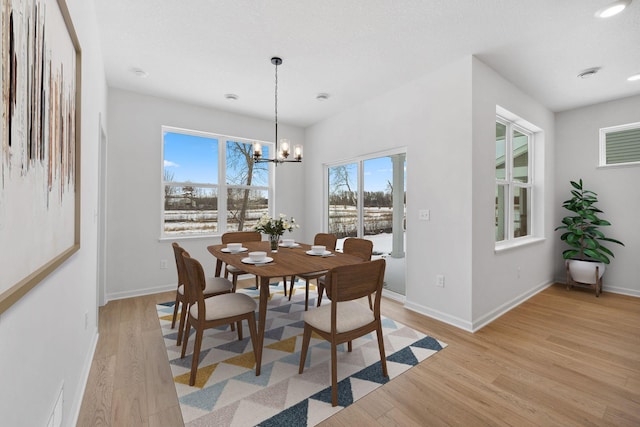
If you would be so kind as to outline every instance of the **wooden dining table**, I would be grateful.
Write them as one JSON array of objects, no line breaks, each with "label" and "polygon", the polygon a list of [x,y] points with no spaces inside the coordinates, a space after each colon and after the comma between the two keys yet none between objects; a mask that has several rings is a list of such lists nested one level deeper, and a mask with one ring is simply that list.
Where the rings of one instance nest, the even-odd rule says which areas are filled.
[{"label": "wooden dining table", "polygon": [[[297,243],[297,247],[279,247],[276,252],[271,252],[269,242],[244,242],[243,246],[248,250],[237,253],[222,252],[226,245],[222,244],[207,246],[208,251],[217,259],[216,264],[215,277],[221,277],[223,263],[236,267],[248,273],[260,278],[259,308],[258,317],[258,339],[256,351],[256,376],[260,375],[267,307],[270,291],[269,285],[272,278],[280,278],[331,269],[335,267],[364,262],[358,257],[333,251],[330,256],[307,255],[307,251],[311,249],[309,244]],[[251,251],[263,251],[274,260],[263,264],[250,264],[241,262]]]}]

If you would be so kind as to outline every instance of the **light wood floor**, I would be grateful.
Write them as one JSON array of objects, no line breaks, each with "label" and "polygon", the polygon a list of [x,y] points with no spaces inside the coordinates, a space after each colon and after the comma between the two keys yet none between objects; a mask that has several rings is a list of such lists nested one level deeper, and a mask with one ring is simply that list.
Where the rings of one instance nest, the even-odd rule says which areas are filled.
[{"label": "light wood floor", "polygon": [[[608,293],[596,298],[592,291],[576,290],[567,291],[563,286],[553,285],[476,333],[472,334],[412,312],[389,300],[382,301],[385,315],[448,343],[448,347],[324,422],[322,426],[435,426],[448,425],[471,426],[640,426],[640,299]],[[172,292],[110,302],[99,311],[100,336],[79,417],[78,426],[182,426],[182,420],[154,305],[174,298]]]}]

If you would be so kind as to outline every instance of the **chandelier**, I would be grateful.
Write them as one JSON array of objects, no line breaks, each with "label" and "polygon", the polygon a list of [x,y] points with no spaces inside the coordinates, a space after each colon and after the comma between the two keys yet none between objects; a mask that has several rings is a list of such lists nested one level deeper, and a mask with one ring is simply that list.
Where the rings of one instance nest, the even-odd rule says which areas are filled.
[{"label": "chandelier", "polygon": [[281,139],[279,145],[278,140],[278,66],[282,64],[282,59],[278,57],[271,57],[271,63],[275,65],[275,153],[276,153],[274,158],[266,158],[262,156],[262,147],[260,143],[254,143],[253,150],[253,158],[255,163],[271,162],[277,164],[287,162],[302,162],[302,145],[295,145],[293,148],[293,155],[290,159],[290,143],[288,139]]}]

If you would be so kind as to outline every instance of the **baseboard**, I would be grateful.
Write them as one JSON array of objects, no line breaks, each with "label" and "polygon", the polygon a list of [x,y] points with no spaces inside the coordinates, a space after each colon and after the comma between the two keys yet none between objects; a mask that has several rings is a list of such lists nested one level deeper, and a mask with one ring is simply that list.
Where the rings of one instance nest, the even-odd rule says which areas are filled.
[{"label": "baseboard", "polygon": [[469,332],[473,332],[471,323],[465,320],[439,311],[434,309],[410,302],[405,304],[405,308],[434,319],[451,325]]},{"label": "baseboard", "polygon": [[78,422],[79,415],[89,376],[98,341],[99,338],[99,334],[96,327],[96,333],[92,342],[91,349],[88,353],[88,357],[85,359],[84,366],[80,380],[81,387],[71,408],[70,412],[72,421],[69,425],[75,426]]},{"label": "baseboard", "polygon": [[478,319],[473,321],[472,330],[474,333],[501,316],[524,302],[540,292],[546,289],[556,281],[551,281],[543,282],[543,283],[506,302],[500,306],[486,314],[482,316]]},{"label": "baseboard", "polygon": [[398,302],[402,304],[404,304],[407,298],[403,295],[389,290],[383,289],[382,294],[382,296],[387,298]]},{"label": "baseboard", "polygon": [[609,292],[619,294],[636,297],[640,297],[640,290],[636,289],[623,288],[621,287],[603,285],[603,287],[602,291],[605,292]]},{"label": "baseboard", "polygon": [[105,304],[109,302],[109,301],[123,299],[141,296],[176,290],[176,283],[149,288],[146,288],[120,292],[105,294]]},{"label": "baseboard", "polygon": [[436,320],[441,321],[469,332],[474,333],[491,322],[535,295],[552,285],[555,281],[548,281],[503,304],[480,318],[472,322],[426,307],[413,303],[406,303],[405,308],[427,316]]}]

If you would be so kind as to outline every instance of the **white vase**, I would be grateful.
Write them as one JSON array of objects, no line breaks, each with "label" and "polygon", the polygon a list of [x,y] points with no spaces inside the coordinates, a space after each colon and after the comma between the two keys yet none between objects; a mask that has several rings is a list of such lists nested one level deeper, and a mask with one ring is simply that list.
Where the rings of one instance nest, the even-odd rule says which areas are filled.
[{"label": "white vase", "polygon": [[566,262],[569,268],[570,273],[573,280],[579,283],[583,283],[592,285],[596,284],[596,267],[598,267],[598,279],[600,279],[604,273],[606,265],[601,262],[577,260],[567,260]]}]

